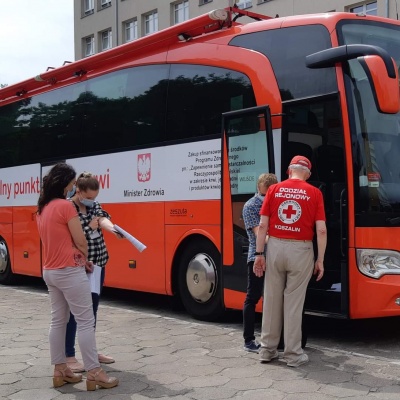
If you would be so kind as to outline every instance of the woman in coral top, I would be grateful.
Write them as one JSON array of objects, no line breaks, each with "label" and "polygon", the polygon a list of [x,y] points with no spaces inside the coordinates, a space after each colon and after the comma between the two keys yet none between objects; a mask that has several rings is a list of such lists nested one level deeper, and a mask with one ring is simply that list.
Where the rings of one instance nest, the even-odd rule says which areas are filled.
[{"label": "woman in coral top", "polygon": [[38,201],[37,222],[39,232],[43,245],[44,262],[43,267],[43,277],[48,288],[51,305],[51,322],[49,334],[51,361],[55,366],[53,380],[54,387],[59,387],[66,383],[75,383],[82,380],[82,375],[74,373],[67,367],[65,353],[65,344],[66,326],[69,319],[70,310],[75,316],[78,328],[78,340],[84,364],[87,371],[87,390],[95,390],[97,385],[107,389],[118,385],[118,378],[109,377],[100,367],[96,346],[94,326],[94,317],[90,287],[86,272],[91,270],[91,263],[86,261],[88,247],[77,212],[70,201],[65,200],[67,192],[72,189],[76,179],[76,172],[71,166],[65,163],[60,163],[55,165],[43,179],[42,190]]}]

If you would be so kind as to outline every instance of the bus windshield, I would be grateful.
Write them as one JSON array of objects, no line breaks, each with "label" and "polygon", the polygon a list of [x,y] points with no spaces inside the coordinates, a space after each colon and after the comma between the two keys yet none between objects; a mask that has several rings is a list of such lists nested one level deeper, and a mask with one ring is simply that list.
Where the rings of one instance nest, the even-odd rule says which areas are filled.
[{"label": "bus windshield", "polygon": [[[370,84],[362,67],[357,60],[350,60],[345,71],[346,90],[348,103],[352,143],[356,216],[356,225],[361,226],[378,226],[399,225],[400,201],[400,113],[394,115],[380,113],[376,108]],[[388,24],[369,21],[342,21],[338,27],[339,45],[358,44],[366,44],[378,46],[384,48],[400,67],[400,27]]]}]

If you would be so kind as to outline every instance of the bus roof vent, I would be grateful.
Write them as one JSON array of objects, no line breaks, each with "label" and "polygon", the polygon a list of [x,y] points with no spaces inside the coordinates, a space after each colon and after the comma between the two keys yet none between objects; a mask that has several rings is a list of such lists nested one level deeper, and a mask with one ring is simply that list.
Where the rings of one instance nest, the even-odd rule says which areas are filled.
[{"label": "bus roof vent", "polygon": [[212,11],[208,14],[210,18],[210,19],[215,20],[226,21],[228,18],[228,12],[225,10],[221,9],[217,9]]}]

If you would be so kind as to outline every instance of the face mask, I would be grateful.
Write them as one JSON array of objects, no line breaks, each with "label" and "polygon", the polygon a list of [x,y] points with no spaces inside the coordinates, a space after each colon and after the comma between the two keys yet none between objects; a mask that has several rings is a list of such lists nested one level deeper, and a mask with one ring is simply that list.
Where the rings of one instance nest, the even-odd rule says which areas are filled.
[{"label": "face mask", "polygon": [[75,193],[76,191],[76,187],[74,184],[71,190],[67,192],[66,197],[67,199],[72,197]]},{"label": "face mask", "polygon": [[80,199],[80,202],[85,206],[89,208],[93,207],[95,202],[95,200],[87,199]]}]

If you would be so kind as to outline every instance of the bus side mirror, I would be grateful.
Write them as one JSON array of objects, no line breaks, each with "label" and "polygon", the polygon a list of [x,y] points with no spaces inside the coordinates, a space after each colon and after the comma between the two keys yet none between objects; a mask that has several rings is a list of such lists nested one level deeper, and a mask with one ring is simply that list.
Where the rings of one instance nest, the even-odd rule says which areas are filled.
[{"label": "bus side mirror", "polygon": [[364,70],[370,83],[376,106],[380,113],[396,114],[400,109],[400,98],[398,74],[398,70],[395,61],[392,59],[394,66],[395,76],[393,77],[388,75],[386,66],[382,58],[376,55],[370,55],[366,56],[362,56],[357,58]]},{"label": "bus side mirror", "polygon": [[376,105],[379,112],[384,113],[394,114],[398,112],[400,108],[400,100],[398,76],[398,72],[396,64],[387,51],[378,46],[359,44],[352,44],[327,49],[308,55],[305,60],[307,68],[321,68],[334,67],[336,63],[342,63],[349,60],[357,58],[367,75],[375,100]]}]

